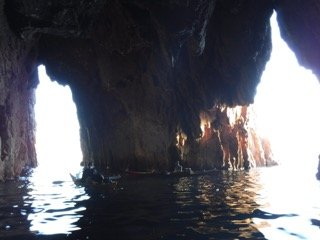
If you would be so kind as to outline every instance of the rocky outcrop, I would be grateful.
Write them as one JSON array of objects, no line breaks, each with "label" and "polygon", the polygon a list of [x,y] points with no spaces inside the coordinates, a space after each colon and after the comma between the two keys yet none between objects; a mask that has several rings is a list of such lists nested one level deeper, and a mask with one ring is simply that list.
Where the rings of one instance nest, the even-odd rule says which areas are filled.
[{"label": "rocky outcrop", "polygon": [[[199,114],[202,109],[211,108],[217,101],[231,105],[251,102],[255,93],[245,90],[257,84],[264,68],[264,64],[270,53],[269,17],[273,9],[268,2],[256,4],[254,1],[238,5],[233,2],[195,1],[188,3],[184,1],[174,3],[168,2],[157,3],[148,1],[116,1],[107,5],[96,22],[95,28],[88,34],[86,39],[68,39],[46,35],[40,39],[40,59],[47,67],[49,73],[55,79],[70,84],[78,110],[81,129],[81,136],[85,162],[93,161],[101,170],[109,168],[118,171],[128,168],[143,170],[172,168],[178,156],[176,145],[176,134],[179,128],[188,136],[189,142],[196,142],[201,134]],[[238,33],[233,32],[229,25],[248,18]],[[237,35],[242,40],[223,47],[225,39],[232,39]],[[244,29],[258,28],[259,33],[257,38]],[[243,51],[236,59],[231,53],[240,47]],[[240,63],[247,63],[240,71]],[[243,48],[244,42],[248,43],[248,48]]]},{"label": "rocky outcrop", "polygon": [[[34,149],[33,89],[37,82],[35,74],[37,65],[44,64],[49,75],[59,83],[70,85],[77,108],[81,131],[81,141],[85,165],[92,161],[100,171],[122,171],[127,168],[136,170],[171,169],[178,158],[194,168],[221,167],[230,163],[232,159],[238,159],[237,167],[247,167],[251,165],[266,165],[272,155],[267,142],[262,140],[249,128],[241,130],[243,123],[241,119],[233,125],[223,124],[204,136],[201,129],[201,112],[209,112],[219,106],[232,108],[237,105],[246,106],[253,102],[256,87],[270,55],[271,43],[269,19],[274,8],[278,11],[281,31],[287,41],[295,51],[301,63],[319,73],[318,52],[309,50],[319,47],[318,7],[316,1],[307,2],[280,0],[243,0],[239,1],[229,0],[154,1],[142,0],[89,1],[59,0],[6,0],[1,0],[1,22],[1,81],[0,118],[1,148],[3,153],[1,169],[3,178],[19,175],[23,166],[35,166]],[[14,171],[11,164],[15,162],[20,162]],[[181,152],[182,141],[188,147]],[[210,152],[211,157],[203,157]],[[243,120],[249,117],[243,114]],[[241,132],[245,134],[240,138]]]},{"label": "rocky outcrop", "polygon": [[221,105],[200,113],[202,134],[196,142],[189,141],[187,136],[183,133],[179,132],[177,135],[177,145],[183,165],[196,169],[210,169],[214,168],[219,169],[231,169],[235,170],[242,169],[248,169],[253,167],[272,166],[277,164],[274,159],[270,144],[267,139],[261,138],[256,131],[254,110],[252,105],[248,106],[229,107]]},{"label": "rocky outcrop", "polygon": [[277,17],[280,27],[281,36],[287,43],[294,52],[300,64],[305,67],[312,70],[319,80],[320,74],[320,52],[314,50],[320,48],[320,42],[319,38],[320,34],[320,30],[318,24],[320,21],[319,8],[320,10],[320,2],[316,0],[311,0],[306,3],[302,1],[278,0],[275,3],[275,9],[277,12]]},{"label": "rocky outcrop", "polygon": [[19,175],[26,166],[32,167],[36,166],[36,156],[35,149],[34,128],[35,130],[33,109],[34,101],[34,88],[37,84],[36,59],[35,49],[33,49],[34,41],[23,41],[13,34],[7,23],[7,19],[3,11],[4,5],[4,1],[0,0],[0,5],[0,180],[11,179]]}]

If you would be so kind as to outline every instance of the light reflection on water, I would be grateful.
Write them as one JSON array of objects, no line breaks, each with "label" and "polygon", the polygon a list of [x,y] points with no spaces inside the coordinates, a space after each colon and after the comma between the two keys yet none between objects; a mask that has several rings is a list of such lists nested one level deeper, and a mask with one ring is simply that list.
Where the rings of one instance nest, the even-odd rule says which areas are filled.
[{"label": "light reflection on water", "polygon": [[263,221],[260,219],[253,219],[259,225],[264,225],[260,229],[268,239],[286,239],[289,235],[291,239],[320,239],[320,182],[315,180],[315,173],[310,174],[315,168],[306,170],[306,165],[302,165],[299,169],[295,167],[280,167],[272,169],[266,169],[260,172],[260,182],[263,187],[259,192],[260,196],[260,201],[266,211],[274,213],[291,213],[296,215],[288,218],[283,218],[271,219]]},{"label": "light reflection on water", "polygon": [[45,170],[40,168],[35,170],[30,180],[30,184],[28,186],[28,194],[23,197],[24,203],[29,205],[33,211],[28,214],[28,220],[31,224],[30,231],[39,234],[58,234],[60,233],[67,234],[80,228],[75,224],[82,215],[82,213],[85,209],[85,207],[77,206],[77,203],[88,199],[89,197],[83,188],[75,187],[70,178],[62,180],[56,180],[57,178],[50,177],[44,178],[43,173],[48,173],[51,171],[43,171]]},{"label": "light reflection on water", "polygon": [[[162,177],[121,180],[116,190],[109,191],[98,187],[94,189],[87,189],[80,187],[75,187],[69,179],[54,181],[50,178],[41,180],[36,172],[26,183],[22,182],[0,184],[0,239],[107,239],[165,239],[320,239],[320,182],[315,180],[313,174],[303,174],[302,172],[285,170],[278,167],[264,169],[259,169],[246,172],[216,172],[211,175],[194,177],[174,178],[166,178]],[[288,171],[286,177],[282,171]]]},{"label": "light reflection on water", "polygon": [[[253,225],[251,218],[256,210],[260,206],[255,203],[255,193],[257,185],[250,181],[256,181],[254,174],[243,174],[243,172],[217,172],[217,177],[208,176],[200,177],[190,182],[191,179],[185,178],[180,179],[176,185],[177,203],[181,209],[178,213],[181,215],[177,219],[181,220],[186,218],[186,215],[197,216],[189,221],[189,228],[198,238],[204,236],[216,239],[234,239],[238,238],[257,239],[265,239]],[[187,205],[183,199],[189,199],[193,197],[193,201],[189,201]],[[215,181],[216,177],[221,181]],[[194,190],[196,194],[191,194]]]}]

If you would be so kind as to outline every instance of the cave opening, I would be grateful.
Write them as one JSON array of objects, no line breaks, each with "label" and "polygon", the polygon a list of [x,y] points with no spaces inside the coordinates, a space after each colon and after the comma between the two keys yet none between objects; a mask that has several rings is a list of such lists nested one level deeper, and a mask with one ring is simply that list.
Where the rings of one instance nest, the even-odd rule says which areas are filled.
[{"label": "cave opening", "polygon": [[80,172],[80,163],[82,159],[82,152],[80,146],[79,125],[76,106],[72,98],[72,93],[69,86],[63,86],[51,80],[46,73],[45,66],[41,65],[38,68],[39,84],[36,90],[35,118],[36,122],[36,148],[38,163],[37,172],[46,179],[70,179],[69,173]]},{"label": "cave opening", "polygon": [[286,168],[291,167],[298,169],[303,169],[310,173],[316,171],[318,162],[317,156],[320,154],[320,143],[318,139],[320,135],[320,109],[318,105],[320,101],[320,84],[316,77],[311,71],[304,68],[299,64],[293,52],[281,37],[280,32],[276,18],[276,13],[274,13],[270,20],[272,34],[272,50],[270,59],[262,76],[261,81],[257,88],[257,93],[253,104],[256,114],[257,126],[261,135],[269,139],[271,143],[275,159],[278,163]]}]

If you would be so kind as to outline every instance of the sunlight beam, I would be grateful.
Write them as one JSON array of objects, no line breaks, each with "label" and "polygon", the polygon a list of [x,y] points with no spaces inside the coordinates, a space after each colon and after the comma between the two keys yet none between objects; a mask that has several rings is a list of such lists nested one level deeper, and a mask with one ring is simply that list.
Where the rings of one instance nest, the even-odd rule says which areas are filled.
[{"label": "sunlight beam", "polygon": [[294,163],[301,165],[302,160],[304,165],[310,163],[313,168],[317,161],[317,157],[320,152],[320,143],[319,139],[320,133],[320,110],[319,106],[320,100],[320,84],[316,77],[308,70],[299,65],[294,54],[281,37],[278,25],[276,19],[276,12],[271,16],[272,38],[272,43],[273,47],[270,59],[262,76],[261,81],[258,87],[254,105],[257,115],[257,121],[258,127],[262,135],[270,139],[273,147],[274,155],[280,163],[291,165]]},{"label": "sunlight beam", "polygon": [[36,129],[36,148],[39,166],[41,169],[47,169],[44,174],[48,177],[48,174],[58,178],[65,177],[69,178],[68,173],[75,171],[80,168],[80,163],[82,159],[82,153],[80,147],[79,126],[76,107],[72,99],[72,94],[70,88],[67,86],[63,87],[56,82],[51,81],[46,72],[45,67],[42,65],[38,67],[39,80],[40,82],[36,90],[36,95],[35,114],[37,126]]}]

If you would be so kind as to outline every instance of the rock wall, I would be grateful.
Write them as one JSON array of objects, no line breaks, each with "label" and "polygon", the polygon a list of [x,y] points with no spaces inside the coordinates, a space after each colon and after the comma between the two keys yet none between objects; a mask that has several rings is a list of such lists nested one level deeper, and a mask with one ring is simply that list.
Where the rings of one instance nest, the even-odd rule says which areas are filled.
[{"label": "rock wall", "polygon": [[278,0],[275,3],[275,9],[277,12],[277,21],[279,22],[281,35],[283,38],[294,52],[300,64],[307,68],[312,70],[319,80],[320,74],[320,52],[316,49],[320,49],[320,29],[319,25],[320,19],[320,2],[316,0],[311,0],[307,2],[300,1]]},{"label": "rock wall", "polygon": [[[300,62],[318,74],[320,69],[318,51],[311,51],[319,48],[318,1],[257,0],[170,0],[158,1],[138,0],[92,1],[56,0],[0,0],[1,36],[0,125],[2,161],[0,168],[2,178],[10,178],[19,174],[23,166],[35,166],[33,104],[33,88],[37,84],[36,66],[44,63],[50,76],[59,83],[70,85],[78,109],[84,165],[93,162],[102,173],[108,170],[116,172],[129,168],[134,170],[171,169],[177,160],[186,161],[195,168],[216,167],[226,166],[233,158],[243,161],[237,167],[247,167],[251,165],[267,165],[271,154],[268,143],[259,139],[253,130],[246,128],[247,136],[239,140],[241,122],[226,128],[231,133],[228,144],[255,149],[248,152],[235,147],[228,153],[224,145],[223,131],[218,126],[208,139],[203,141],[200,112],[208,112],[215,106],[234,107],[238,105],[245,106],[252,103],[257,85],[270,55],[271,45],[269,20],[273,9],[277,9],[282,35],[294,50]],[[188,145],[188,149],[181,152],[179,140]],[[212,158],[204,157],[209,151]],[[223,110],[220,115],[223,120]],[[244,114],[243,119],[249,118]]]},{"label": "rock wall", "polygon": [[244,169],[248,169],[253,167],[272,166],[277,164],[273,156],[271,146],[268,140],[260,137],[257,131],[255,120],[255,113],[252,105],[246,106],[229,107],[221,105],[217,105],[211,109],[200,113],[202,135],[195,141],[189,141],[187,135],[181,132],[177,133],[177,148],[179,149],[182,165],[190,167],[194,169],[231,169],[235,170]]},{"label": "rock wall", "polygon": [[[253,102],[254,92],[247,91],[258,82],[270,53],[270,28],[268,19],[273,11],[269,2],[265,1],[258,4],[253,0],[238,4],[233,1],[196,1],[186,2],[114,1],[106,6],[101,12],[91,32],[87,33],[86,39],[54,37],[50,35],[43,36],[40,40],[40,61],[46,65],[49,75],[63,83],[68,83],[71,87],[78,110],[85,163],[92,162],[102,171],[109,169],[116,171],[122,171],[127,168],[136,170],[171,169],[177,160],[176,135],[178,127],[188,136],[190,142],[195,142],[201,134],[199,112],[203,109],[211,107],[217,102],[226,103],[230,105]],[[230,29],[230,25],[237,24],[243,21],[236,29]],[[231,41],[236,35],[241,40],[236,42]],[[250,31],[259,31],[256,37]],[[236,58],[232,55],[234,51],[239,54]],[[243,66],[240,70],[240,61]]]},{"label": "rock wall", "polygon": [[11,179],[19,175],[24,168],[32,167],[36,166],[36,160],[34,131],[35,127],[34,122],[34,114],[33,110],[34,102],[34,88],[37,82],[37,75],[35,67],[35,59],[36,55],[33,48],[33,41],[24,41],[16,37],[9,27],[3,10],[4,6],[4,1],[0,0],[0,92],[0,180]]}]

